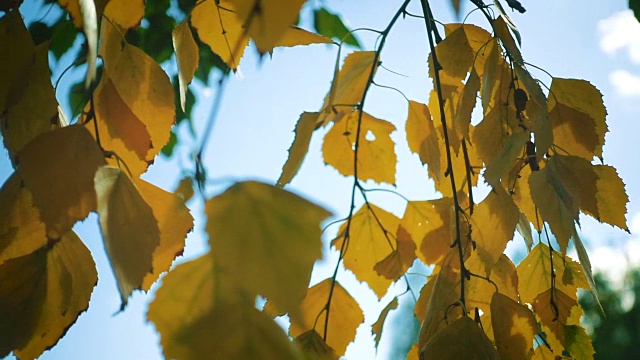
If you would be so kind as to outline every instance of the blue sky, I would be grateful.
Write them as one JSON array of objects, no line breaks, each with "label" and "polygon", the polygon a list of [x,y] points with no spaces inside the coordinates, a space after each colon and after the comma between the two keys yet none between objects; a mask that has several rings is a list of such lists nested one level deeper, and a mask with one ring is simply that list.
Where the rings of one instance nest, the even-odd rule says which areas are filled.
[{"label": "blue sky", "polygon": [[[522,0],[528,11],[523,15],[511,14],[522,35],[522,52],[525,60],[543,68],[555,76],[590,80],[603,94],[608,113],[609,131],[604,149],[605,162],[616,167],[626,186],[630,200],[627,219],[632,229],[640,232],[640,168],[637,164],[640,151],[638,143],[640,100],[640,27],[626,8],[627,1],[586,1]],[[293,137],[292,131],[301,112],[318,110],[331,82],[337,48],[323,45],[276,50],[272,58],[258,59],[251,49],[242,61],[239,71],[229,82],[205,158],[210,177],[220,181],[210,193],[220,191],[232,181],[250,178],[274,183],[279,175]],[[127,309],[116,315],[120,302],[112,272],[106,260],[95,215],[93,215],[75,228],[89,247],[98,265],[99,282],[94,291],[88,312],[82,315],[57,346],[43,355],[42,359],[162,359],[154,327],[145,321],[146,306],[154,294],[135,293]],[[404,75],[399,76],[380,68],[376,77],[377,83],[398,88],[410,99],[425,102],[431,88],[426,73],[427,44],[422,19],[407,18],[400,21],[391,33],[381,57],[384,67]],[[398,155],[397,190],[410,199],[432,199],[438,197],[417,157],[408,151],[404,131],[407,108],[406,100],[396,91],[373,87],[364,109],[374,116],[393,122],[399,130],[392,134]],[[288,188],[327,207],[340,219],[348,212],[351,180],[340,175],[334,169],[324,166],[321,154],[321,136],[316,135],[300,172]],[[584,217],[583,236],[595,267],[607,270],[615,277],[624,263],[619,260],[624,254],[640,254],[640,238]],[[404,290],[404,286],[392,287],[389,293],[380,303],[366,286],[357,283],[352,274],[342,271],[338,278],[365,309],[365,325],[361,326],[355,343],[349,347],[346,357],[350,359],[374,358],[373,343],[369,327],[389,300]],[[327,0],[330,8],[346,17],[351,28],[367,27],[382,30],[402,1],[376,0]],[[169,191],[175,187],[182,169],[190,167],[188,139],[176,157],[170,160],[160,157],[144,177]],[[200,203],[190,202],[196,220],[195,231],[188,236],[186,255],[180,261],[194,257],[207,249]],[[200,94],[195,119],[198,129],[202,130],[216,89],[195,84]],[[393,194],[371,194],[372,202],[401,215],[405,203]],[[320,262],[311,282],[320,281],[328,276],[337,259],[336,253],[325,246],[325,260]],[[435,17],[442,22],[454,21],[447,1],[437,1],[434,8]],[[394,328],[386,327],[377,357],[385,360]],[[0,183],[11,173],[6,151],[0,150]],[[375,34],[363,31],[357,34],[367,49],[373,49]],[[487,28],[483,18],[476,11],[468,20]],[[332,227],[325,234],[325,244],[335,235],[337,227]],[[522,251],[517,240],[508,249],[515,255]],[[409,8],[412,13],[421,14],[419,2],[415,1]],[[550,84],[549,76],[533,71],[544,83]],[[308,9],[303,12],[302,25],[308,25]],[[182,128],[183,139],[189,138],[186,128]],[[62,102],[63,91],[57,95]]]}]

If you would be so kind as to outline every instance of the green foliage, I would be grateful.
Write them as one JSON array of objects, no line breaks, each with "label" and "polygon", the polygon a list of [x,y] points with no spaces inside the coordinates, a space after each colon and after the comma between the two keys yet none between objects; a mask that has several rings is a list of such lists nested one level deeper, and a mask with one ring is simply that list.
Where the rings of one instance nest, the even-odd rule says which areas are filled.
[{"label": "green foliage", "polygon": [[[493,13],[480,1],[472,1],[487,20],[483,24],[445,24],[441,35],[427,0],[421,0],[429,50],[429,103],[407,99],[408,115],[404,124],[395,124],[368,112],[366,101],[392,30],[407,13],[410,0],[401,1],[372,49],[364,49],[339,16],[322,7],[311,9],[317,34],[295,26],[304,0],[105,1],[59,0],[67,14],[50,25],[37,21],[26,27],[17,8],[0,18],[0,115],[0,128],[15,171],[0,191],[0,317],[10,320],[0,323],[0,354],[34,358],[55,344],[87,306],[96,276],[92,258],[71,227],[92,213],[98,213],[101,233],[118,286],[123,311],[133,290],[147,291],[184,249],[184,240],[194,223],[186,203],[196,187],[204,203],[210,251],[169,271],[146,315],[159,331],[165,357],[182,359],[219,358],[304,358],[333,359],[344,354],[365,317],[359,304],[337,278],[342,265],[381,299],[417,260],[435,267],[415,304],[414,314],[422,326],[408,358],[518,359],[551,355],[585,359],[593,358],[592,342],[580,324],[579,287],[596,293],[588,256],[575,230],[580,212],[626,231],[627,193],[614,167],[593,163],[595,157],[602,161],[607,116],[600,91],[586,80],[554,78],[545,92],[519,48],[521,34],[497,0]],[[275,48],[319,44],[339,45],[334,76],[321,108],[301,114],[283,172],[275,185],[251,181],[235,183],[219,195],[210,196],[204,154],[227,78],[237,71],[250,42],[261,57]],[[325,163],[352,181],[349,206],[331,245],[340,253],[333,275],[309,287],[313,266],[322,254],[321,224],[331,213],[283,188],[298,174],[312,139],[324,133],[322,152]],[[169,157],[181,143],[176,126],[186,120],[190,128],[195,97],[189,86],[195,78],[208,84],[211,73],[219,76],[212,113],[203,134],[197,134],[192,167],[176,192],[167,192],[141,179],[160,152]],[[408,199],[402,218],[369,201],[365,181],[395,187],[397,166],[396,147],[407,146],[429,170],[423,181],[431,181],[442,196],[427,200]],[[87,64],[86,79],[71,86],[69,98],[74,113],[68,119],[59,108],[47,56],[59,57],[69,51],[78,51],[74,66]],[[525,236],[528,250],[533,244],[532,227],[540,239],[517,267],[503,252],[517,230]],[[371,328],[377,347],[388,313],[397,307],[399,294],[384,308]],[[272,319],[287,312],[291,321],[288,337]],[[491,190],[485,199],[476,198],[480,174]],[[578,249],[580,264],[565,253],[572,240]],[[81,31],[86,43],[80,51],[71,46]],[[407,129],[406,140],[392,137],[398,125]],[[268,299],[264,311],[255,308],[257,295]],[[160,65],[174,61],[176,71],[169,73]],[[507,5],[524,13],[519,1],[510,0]],[[2,1],[3,8],[19,7]]]}]

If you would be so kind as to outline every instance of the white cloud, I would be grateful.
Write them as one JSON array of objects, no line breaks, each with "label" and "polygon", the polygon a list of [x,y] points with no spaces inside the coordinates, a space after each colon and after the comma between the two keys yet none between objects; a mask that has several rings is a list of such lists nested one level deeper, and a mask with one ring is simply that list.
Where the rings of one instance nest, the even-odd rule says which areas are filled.
[{"label": "white cloud", "polygon": [[632,10],[625,10],[615,14],[598,22],[598,28],[600,35],[600,47],[603,52],[612,56],[621,50],[626,50],[631,60],[635,63],[640,64],[640,35],[640,24],[633,14]]},{"label": "white cloud", "polygon": [[626,96],[640,96],[640,75],[633,74],[626,70],[620,69],[612,71],[609,75],[609,81],[619,95]]}]

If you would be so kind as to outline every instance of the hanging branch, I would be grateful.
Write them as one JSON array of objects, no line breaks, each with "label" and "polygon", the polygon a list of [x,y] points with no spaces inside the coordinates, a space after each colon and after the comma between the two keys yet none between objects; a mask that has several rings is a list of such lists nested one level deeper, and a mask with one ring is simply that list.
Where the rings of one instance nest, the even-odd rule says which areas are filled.
[{"label": "hanging branch", "polygon": [[440,112],[440,116],[445,144],[447,161],[447,169],[446,173],[450,180],[455,211],[455,242],[451,245],[457,247],[460,266],[460,301],[463,310],[463,314],[467,316],[465,300],[465,280],[467,275],[467,271],[464,264],[464,253],[461,238],[460,211],[462,210],[458,199],[456,182],[452,162],[452,157],[446,119],[444,100],[442,96],[442,89],[439,72],[442,68],[438,61],[433,38],[439,38],[435,30],[434,22],[430,7],[428,0],[421,0],[422,7],[424,16],[434,70],[434,79]]},{"label": "hanging branch", "polygon": [[326,310],[323,338],[326,342],[331,303],[336,281],[339,266],[347,250],[350,237],[350,229],[355,208],[355,200],[356,190],[359,190],[362,195],[366,198],[364,190],[358,179],[358,156],[360,141],[360,136],[362,129],[362,120],[364,104],[370,87],[373,82],[373,78],[379,61],[380,55],[385,44],[388,35],[398,19],[405,11],[410,1],[411,0],[405,0],[393,17],[388,25],[380,34],[380,42],[376,50],[362,98],[357,108],[358,113],[357,126],[354,148],[354,183],[352,187],[350,208],[344,233],[344,239],[341,246],[339,258],[333,273],[331,285],[327,302],[321,312]]}]

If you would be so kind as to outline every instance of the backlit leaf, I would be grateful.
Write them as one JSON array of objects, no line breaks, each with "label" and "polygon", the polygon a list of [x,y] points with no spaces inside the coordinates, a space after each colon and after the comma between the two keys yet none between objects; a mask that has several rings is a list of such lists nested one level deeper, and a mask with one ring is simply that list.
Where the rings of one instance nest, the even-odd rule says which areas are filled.
[{"label": "backlit leaf", "polygon": [[[478,307],[484,314],[489,315],[487,320],[491,320],[491,304],[496,288],[499,293],[512,299],[518,302],[518,279],[515,265],[506,255],[502,254],[491,270],[491,274],[487,277],[493,282],[490,282],[483,278],[476,277],[472,277],[465,282],[467,306],[474,307]],[[465,262],[466,269],[474,274],[484,276],[485,267],[484,263],[477,252],[473,252]]]},{"label": "backlit leaf", "polygon": [[[0,78],[3,79],[0,83],[0,112],[4,112],[8,106],[14,105],[8,101],[12,96],[14,101],[19,100],[24,85],[16,87],[14,84],[18,79],[20,84],[25,82],[23,71],[28,71],[32,64],[33,53],[35,48],[30,35],[18,11],[13,11],[4,15],[0,20],[0,41],[3,45],[0,49],[0,58],[3,59],[3,65],[0,69]],[[4,126],[2,126],[2,132],[5,132]]]},{"label": "backlit leaf", "polygon": [[259,52],[263,54],[272,50],[276,43],[290,27],[295,23],[301,8],[306,0],[271,0],[267,1],[257,0],[233,0],[233,6],[236,11],[241,23],[245,27],[248,34],[255,43]]},{"label": "backlit leaf", "polygon": [[583,157],[590,161],[595,155],[602,160],[602,149],[604,142],[605,134],[608,130],[605,119],[607,113],[602,100],[602,95],[597,88],[585,80],[554,78],[551,85],[548,105],[550,120],[553,128],[554,144],[564,151],[572,155]]},{"label": "backlit leaf", "polygon": [[416,245],[408,232],[401,226],[399,226],[395,237],[395,250],[374,266],[374,270],[380,275],[394,281],[401,277],[413,263],[416,258],[415,249],[416,251]]},{"label": "backlit leaf", "polygon": [[[475,58],[474,53],[468,41],[464,26],[460,26],[446,35],[443,41],[438,44],[435,49],[438,60],[444,72],[455,78],[462,80],[466,78],[467,73],[472,66]],[[433,66],[430,66],[430,75],[433,79]],[[429,61],[433,61],[431,57]]]},{"label": "backlit leaf", "polygon": [[[5,116],[0,117],[0,123],[5,147],[8,151],[13,164],[16,165],[21,161],[17,159],[20,150],[38,135],[56,128],[58,123],[58,105],[51,82],[48,59],[48,43],[44,42],[36,47],[31,58],[24,59],[26,63],[22,79],[16,81],[22,89],[13,86],[9,91],[6,104],[10,106]],[[21,93],[17,99],[11,99]],[[20,68],[12,70],[19,72]]]},{"label": "backlit leaf", "polygon": [[216,264],[224,274],[232,274],[234,281],[251,293],[262,295],[273,301],[278,309],[285,312],[295,309],[306,292],[314,262],[321,257],[322,248],[320,223],[330,215],[326,210],[298,196],[273,186],[253,181],[235,183],[222,194],[207,201],[206,208],[209,241]]},{"label": "backlit leaf", "polygon": [[590,336],[587,333],[584,328],[578,325],[567,325],[565,328],[565,332],[566,350],[570,353],[573,358],[589,360],[594,358],[595,351],[592,344]]},{"label": "backlit leaf", "polygon": [[[514,40],[510,32],[504,17],[500,16],[493,21],[492,26],[497,36],[500,40],[512,59],[521,64],[523,63],[523,59],[519,49]],[[514,34],[519,35],[518,32]]]},{"label": "backlit leaf", "polygon": [[39,211],[33,204],[32,195],[25,187],[18,173],[14,172],[6,181],[0,189],[0,265],[5,261],[14,258],[30,254],[45,245],[47,240],[45,224],[40,221],[40,215]]},{"label": "backlit leaf", "polygon": [[153,253],[152,268],[152,273],[146,274],[142,286],[142,290],[148,291],[153,283],[158,279],[159,275],[163,272],[168,271],[175,258],[183,253],[186,235],[193,227],[193,218],[190,213],[188,208],[184,205],[184,201],[176,194],[168,192],[154,185],[143,180],[137,180],[135,184],[142,198],[151,208],[154,217],[158,223],[158,228],[160,235],[160,241],[158,246]]},{"label": "backlit leaf", "polygon": [[598,178],[596,184],[596,190],[595,194],[597,203],[598,215],[598,220],[620,228],[624,230],[628,231],[625,216],[627,212],[627,206],[629,199],[626,193],[624,184],[622,180],[619,176],[615,168],[607,165],[596,165],[593,168]]},{"label": "backlit leaf", "polygon": [[[517,268],[519,283],[519,292],[522,302],[532,304],[538,295],[548,290],[552,287],[552,281],[551,264],[549,247],[542,243],[538,243],[525,258],[520,263]],[[564,261],[560,253],[553,251],[553,266],[556,274],[563,274],[565,267],[565,262],[573,262],[566,255]],[[561,281],[555,281],[555,288],[563,293],[576,299],[577,287],[572,283],[565,283]]]},{"label": "backlit leaf", "polygon": [[142,288],[144,279],[148,274],[153,272],[152,263],[152,256],[160,243],[160,234],[157,221],[151,208],[144,199],[132,181],[124,172],[117,168],[105,166],[98,169],[95,176],[95,185],[97,196],[98,211],[100,227],[109,259],[116,278],[121,299],[121,310],[125,307],[133,290]]},{"label": "backlit leaf", "polygon": [[526,359],[529,352],[533,347],[533,340],[538,331],[538,326],[534,315],[529,308],[500,293],[494,293],[491,303],[491,319],[493,331],[497,349],[501,359]]},{"label": "backlit leaf", "polygon": [[493,266],[504,251],[508,242],[513,238],[516,225],[519,219],[519,213],[509,194],[501,187],[495,187],[483,201],[479,203],[471,217],[471,222],[473,230],[472,234],[472,238],[476,241],[478,253],[485,265],[486,275],[490,273]]},{"label": "backlit leaf", "polygon": [[277,40],[273,47],[290,47],[303,45],[320,44],[335,44],[332,40],[326,37],[306,30],[295,26],[290,26],[287,30],[278,41]]},{"label": "backlit leaf", "polygon": [[535,136],[536,156],[539,161],[554,143],[552,126],[547,109],[548,109],[547,99],[537,81],[532,77],[530,73],[517,63],[515,63],[514,68],[519,81],[521,81],[528,96],[529,100],[526,104],[526,115],[530,123],[531,129]]},{"label": "backlit leaf", "polygon": [[[111,151],[118,156],[107,160],[111,166],[122,166],[135,177],[145,173],[149,165],[146,159],[153,145],[148,129],[139,117],[135,115],[120,96],[112,80],[104,74],[94,93],[94,109],[101,146],[107,151]],[[95,126],[90,126],[86,128],[95,137]],[[90,109],[90,104],[86,104],[85,113]],[[85,121],[86,115],[81,115],[81,121]]]},{"label": "backlit leaf", "polygon": [[94,176],[98,168],[105,163],[103,155],[88,131],[82,125],[73,125],[41,134],[28,144],[19,154],[19,172],[23,179],[25,185],[32,194],[34,204],[39,208],[41,220],[47,225],[47,235],[52,238],[57,238],[68,231],[76,221],[84,219],[92,211],[96,211],[96,193],[94,187]]},{"label": "backlit leaf", "polygon": [[367,204],[360,208],[353,216],[346,233],[348,223],[344,222],[340,227],[337,238],[332,241],[332,246],[343,251],[344,266],[353,272],[358,280],[366,282],[380,299],[386,292],[393,280],[380,275],[373,270],[375,266],[395,250],[394,239],[393,235],[401,220],[394,215],[372,204]]},{"label": "backlit leaf", "polygon": [[418,255],[422,262],[429,265],[437,263],[443,259],[448,253],[452,242],[450,230],[450,214],[453,208],[453,202],[451,198],[444,198],[435,200],[421,201],[412,201],[408,202],[400,226],[407,230],[419,248]]},{"label": "backlit leaf", "polygon": [[312,329],[307,331],[295,338],[294,343],[298,345],[308,360],[338,360],[338,357],[333,349],[329,347],[316,330]]},{"label": "backlit leaf", "polygon": [[558,289],[551,288],[537,296],[532,305],[535,312],[538,316],[542,325],[546,326],[561,343],[566,347],[565,328],[573,307],[578,306],[577,300],[573,297],[569,296]]},{"label": "backlit leaf", "polygon": [[145,9],[145,0],[109,0],[104,10],[104,16],[121,27],[127,29],[139,26],[144,15]]},{"label": "backlit leaf", "polygon": [[386,319],[390,311],[397,308],[398,304],[398,300],[397,297],[394,297],[393,300],[386,305],[381,312],[376,322],[372,326],[372,335],[374,335],[375,348],[377,349],[382,333],[383,327]]},{"label": "backlit leaf", "polygon": [[[213,358],[220,359],[251,359],[257,354],[266,358],[281,359],[300,359],[299,355],[281,328],[264,314],[236,295],[222,292],[221,284],[214,282],[215,271],[212,257],[208,254],[178,266],[163,279],[163,285],[158,291],[154,301],[149,305],[148,319],[154,323],[161,336],[164,354],[168,358],[191,359]],[[224,337],[225,341],[212,341],[210,340]],[[215,277],[216,281],[221,277]]]},{"label": "backlit leaf", "polygon": [[180,105],[185,112],[186,93],[189,84],[192,80],[198,66],[199,58],[199,50],[187,21],[182,21],[172,32],[172,39],[178,65]]},{"label": "backlit leaf", "polygon": [[232,10],[233,6],[231,1],[227,0],[216,1],[212,0],[206,0],[196,5],[191,14],[191,23],[198,33],[200,39],[232,69],[237,70],[240,60],[249,41],[247,30],[242,27],[243,23]]},{"label": "backlit leaf", "polygon": [[485,334],[470,317],[464,316],[434,335],[424,346],[420,352],[420,359],[425,360],[435,359],[442,360],[467,359],[479,360],[492,359],[498,359],[498,354],[490,341]]},{"label": "backlit leaf", "polygon": [[[151,146],[144,159],[151,162],[169,140],[171,127],[175,120],[175,97],[173,87],[167,75],[157,63],[140,49],[123,41],[119,31],[107,21],[103,21],[102,44],[101,54],[104,58],[105,72],[112,81],[115,88],[122,101],[128,108],[145,126],[149,134],[151,142]],[[105,119],[106,122],[114,119]]]},{"label": "backlit leaf", "polygon": [[[357,171],[358,179],[365,181],[370,179],[380,183],[384,182],[395,185],[396,164],[397,160],[394,143],[389,135],[396,130],[394,125],[384,120],[378,119],[368,114],[363,112],[360,120],[359,117],[360,111],[354,111],[347,116],[335,122],[333,126],[325,136],[322,148],[323,155],[325,163],[331,165],[343,175],[350,176],[355,174],[354,161],[357,131],[360,126],[357,159]],[[362,124],[358,126],[359,119]]]},{"label": "backlit leaf", "polygon": [[[341,356],[345,353],[347,347],[355,337],[357,328],[364,320],[364,315],[359,305],[343,287],[338,282],[332,283],[332,279],[328,278],[310,288],[300,306],[300,314],[291,318],[290,336],[297,337],[314,328],[323,338],[326,326],[326,344],[335,350],[336,355]],[[333,291],[327,313],[326,307],[330,292]]]},{"label": "backlit leaf", "polygon": [[516,131],[509,136],[504,143],[499,152],[495,154],[487,164],[484,176],[486,181],[495,188],[500,186],[500,179],[510,171],[517,159],[518,159],[522,156],[525,144],[529,139],[529,133],[522,131]]},{"label": "backlit leaf", "polygon": [[480,81],[476,72],[472,70],[464,86],[463,92],[458,103],[454,119],[453,120],[455,128],[459,136],[464,139],[469,140],[469,131],[472,113],[477,101],[477,95],[480,88]]},{"label": "backlit leaf", "polygon": [[[80,4],[80,0],[58,0],[59,5],[63,8],[68,12],[71,19],[77,28],[83,28],[83,17],[81,11]],[[100,19],[109,0],[94,0],[97,15],[97,19]]]},{"label": "backlit leaf", "polygon": [[82,312],[88,308],[90,296],[97,281],[97,274],[94,262],[89,251],[75,233],[70,232],[57,239],[50,239],[47,245],[32,253],[8,260],[0,265],[0,341],[0,356],[5,357],[12,349],[17,357],[23,359],[31,359],[39,357],[44,351],[55,345]]},{"label": "backlit leaf", "polygon": [[428,170],[432,177],[440,179],[440,159],[441,157],[438,138],[429,109],[426,105],[420,103],[415,101],[409,101],[408,116],[406,122],[406,128],[407,142],[411,151],[419,155],[421,162],[428,165]]},{"label": "backlit leaf", "polygon": [[332,13],[325,8],[323,7],[314,10],[314,27],[318,33],[325,36],[355,47],[360,50],[361,46],[357,39],[349,30],[345,25],[340,17],[336,14]]},{"label": "backlit leaf", "polygon": [[324,101],[318,121],[318,125],[325,125],[331,121],[337,121],[347,114],[353,113],[353,109],[361,102],[366,86],[372,71],[376,71],[378,64],[372,64],[376,54],[371,51],[357,51],[350,54],[345,58],[343,66],[335,75],[329,92]]},{"label": "backlit leaf", "polygon": [[316,127],[318,117],[319,113],[304,112],[301,115],[294,130],[295,136],[294,140],[289,150],[289,155],[286,162],[283,167],[281,174],[277,182],[277,186],[283,187],[290,182],[297,173],[308,151],[309,145],[311,141],[311,137]]}]

